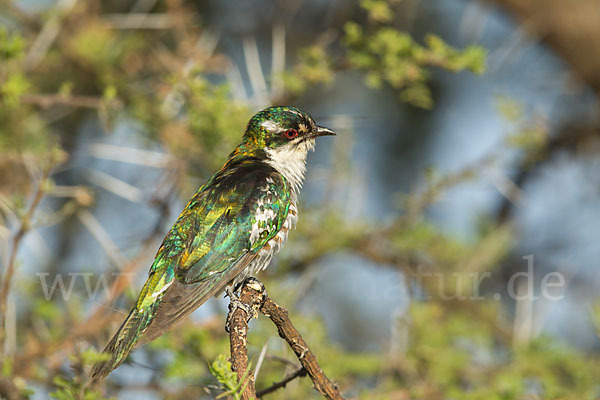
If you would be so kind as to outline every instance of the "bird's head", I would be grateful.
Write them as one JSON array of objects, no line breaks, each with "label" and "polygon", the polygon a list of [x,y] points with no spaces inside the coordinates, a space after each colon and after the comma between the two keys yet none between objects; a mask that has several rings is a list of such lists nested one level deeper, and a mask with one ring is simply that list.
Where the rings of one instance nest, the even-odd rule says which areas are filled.
[{"label": "bird's head", "polygon": [[[304,175],[304,167],[308,151],[314,148],[316,138],[320,136],[335,135],[333,131],[327,128],[317,125],[309,114],[296,108],[287,106],[277,106],[268,108],[257,113],[251,118],[247,126],[241,145],[234,151],[234,155],[239,154],[249,154],[258,155],[292,181],[301,181]],[[298,179],[293,179],[295,175]]]},{"label": "bird's head", "polygon": [[275,152],[282,150],[289,152],[295,152],[306,153],[306,151],[314,147],[315,138],[319,136],[332,135],[336,134],[329,129],[317,125],[311,116],[307,113],[294,107],[284,106],[277,106],[268,108],[257,113],[250,119],[245,132],[242,144],[249,148],[261,148],[268,152]]}]

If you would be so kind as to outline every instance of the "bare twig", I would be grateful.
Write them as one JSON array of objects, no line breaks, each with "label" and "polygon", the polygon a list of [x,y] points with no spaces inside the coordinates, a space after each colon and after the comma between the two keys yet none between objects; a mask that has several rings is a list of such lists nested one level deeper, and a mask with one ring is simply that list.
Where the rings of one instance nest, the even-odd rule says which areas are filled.
[{"label": "bare twig", "polygon": [[257,378],[263,363],[265,359],[268,347],[268,342],[266,342],[261,350],[255,369],[254,374],[254,380],[256,381]]},{"label": "bare twig", "polygon": [[143,13],[129,13],[127,14],[115,14],[105,15],[104,19],[111,28],[123,30],[126,29],[142,29],[159,30],[172,29],[174,22],[169,14]]},{"label": "bare twig", "polygon": [[290,366],[297,366],[296,362],[292,360],[281,356],[275,355],[266,355],[265,359],[276,361],[283,364]]},{"label": "bare twig", "polygon": [[244,102],[248,101],[248,97],[245,89],[241,73],[238,67],[234,62],[229,62],[225,71],[225,75],[231,89],[231,93],[235,101]]},{"label": "bare twig", "polygon": [[231,353],[232,359],[232,367],[237,374],[239,379],[249,379],[243,395],[245,399],[253,398],[245,396],[257,396],[254,387],[254,382],[251,374],[246,373],[248,360],[247,355],[247,347],[248,317],[254,316],[257,309],[270,318],[277,328],[280,336],[287,342],[296,355],[302,366],[298,371],[280,382],[262,391],[263,395],[284,386],[293,379],[304,374],[308,374],[313,382],[315,389],[321,393],[325,398],[338,400],[343,398],[339,392],[337,386],[325,375],[316,358],[300,334],[290,321],[287,310],[278,305],[265,294],[264,285],[254,278],[249,278],[241,285],[239,301],[250,308],[252,315],[250,315],[241,307],[234,308],[230,303],[230,314],[227,319],[230,330]]},{"label": "bare twig", "polygon": [[248,74],[253,91],[253,95],[252,99],[256,106],[262,107],[269,104],[268,93],[265,77],[260,62],[260,58],[258,48],[255,37],[251,36],[244,39],[243,44],[243,50]]},{"label": "bare twig", "polygon": [[257,397],[260,398],[266,395],[275,391],[280,388],[284,388],[288,383],[297,378],[306,376],[307,372],[304,367],[300,367],[295,371],[287,376],[283,379],[266,388],[261,390],[256,393]]},{"label": "bare twig", "polygon": [[100,108],[103,104],[103,99],[98,97],[77,95],[59,94],[36,94],[30,93],[32,94],[26,94],[21,97],[21,101],[24,103],[37,105],[43,108],[48,108],[54,106],[65,106],[96,109]]},{"label": "bare twig", "polygon": [[82,224],[90,233],[103,249],[112,263],[118,268],[122,268],[128,262],[126,257],[124,256],[119,247],[114,241],[109,233],[104,228],[95,216],[87,209],[81,209],[77,211],[77,216]]},{"label": "bare twig", "polygon": [[51,167],[49,166],[44,172],[38,183],[30,206],[20,220],[20,225],[13,239],[11,251],[6,270],[2,281],[2,285],[0,289],[0,354],[4,354],[4,345],[6,337],[5,333],[6,315],[6,305],[10,290],[12,278],[14,274],[16,266],[16,255],[22,240],[25,235],[29,230],[31,226],[31,220],[45,193],[44,187],[47,179],[50,173]]},{"label": "bare twig", "polygon": [[127,147],[119,146],[103,143],[94,143],[89,146],[89,154],[94,157],[107,160],[123,162],[157,168],[167,168],[175,160],[167,154],[156,151]]},{"label": "bare twig", "polygon": [[69,14],[76,4],[77,0],[61,0],[56,4],[54,14],[45,22],[40,32],[35,39],[26,56],[24,62],[24,69],[30,71],[35,69],[42,61],[47,54],[50,48],[58,36],[62,26],[63,19]]},{"label": "bare twig", "polygon": [[338,390],[337,386],[325,375],[316,358],[300,334],[293,325],[288,316],[288,312],[282,307],[276,304],[274,301],[267,297],[260,310],[265,315],[269,317],[273,323],[277,326],[280,337],[286,340],[311,378],[314,384],[315,389],[321,393],[326,399],[343,399]]},{"label": "bare twig", "polygon": [[109,174],[103,172],[98,169],[88,168],[86,172],[86,178],[92,183],[122,198],[134,203],[140,203],[144,198],[144,194],[142,190],[137,187]]},{"label": "bare twig", "polygon": [[282,96],[284,91],[284,83],[282,78],[282,74],[285,68],[286,32],[285,27],[282,23],[278,23],[273,27],[272,34],[272,55],[271,78],[272,82],[271,89],[271,99],[276,99]]}]

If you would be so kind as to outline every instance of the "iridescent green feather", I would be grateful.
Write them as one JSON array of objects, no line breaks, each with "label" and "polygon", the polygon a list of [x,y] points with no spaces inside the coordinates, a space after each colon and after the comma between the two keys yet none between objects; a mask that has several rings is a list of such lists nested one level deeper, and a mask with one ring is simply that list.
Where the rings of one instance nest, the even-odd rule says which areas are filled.
[{"label": "iridescent green feather", "polygon": [[[209,297],[222,290],[230,281],[230,270],[235,269],[242,258],[249,259],[279,232],[287,216],[291,200],[291,194],[287,182],[268,165],[254,158],[234,157],[195,194],[165,238],[150,270],[149,277],[133,309],[104,351],[112,355],[111,359],[95,366],[92,374],[94,378],[103,377],[120,364],[151,325],[154,331],[163,332],[198,306]],[[174,309],[164,310],[161,304],[165,295],[177,296],[177,293],[171,293],[176,287],[181,288],[182,284],[194,289],[191,296],[179,296]],[[266,209],[272,210],[273,219],[264,221],[263,234],[252,243],[251,234],[257,213],[264,213]]]}]

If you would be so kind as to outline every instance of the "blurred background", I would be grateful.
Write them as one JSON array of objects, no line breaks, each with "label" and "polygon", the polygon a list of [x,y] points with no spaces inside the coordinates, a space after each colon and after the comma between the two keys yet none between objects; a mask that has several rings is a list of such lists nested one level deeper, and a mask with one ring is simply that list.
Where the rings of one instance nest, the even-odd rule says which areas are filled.
[{"label": "blurred background", "polygon": [[[142,285],[159,244],[190,196],[227,160],[252,113],[270,105],[295,105],[311,113],[318,123],[336,130],[338,137],[321,140],[309,159],[306,183],[301,194],[299,224],[284,249],[261,276],[271,297],[290,311],[292,319],[328,373],[348,399],[600,399],[598,276],[600,201],[600,121],[597,95],[600,90],[600,0],[505,0],[218,1],[150,0],[87,2],[72,0],[0,0],[0,397],[12,399],[213,398],[222,393],[226,372],[213,363],[222,355],[229,356],[228,338],[223,328],[228,301],[219,297],[204,305],[174,331],[139,349],[98,388],[90,388],[86,375],[99,350],[119,326]],[[261,318],[250,323],[249,350],[259,391],[297,368],[297,361],[268,322]],[[264,398],[299,399],[320,398],[308,378],[300,378]]]}]

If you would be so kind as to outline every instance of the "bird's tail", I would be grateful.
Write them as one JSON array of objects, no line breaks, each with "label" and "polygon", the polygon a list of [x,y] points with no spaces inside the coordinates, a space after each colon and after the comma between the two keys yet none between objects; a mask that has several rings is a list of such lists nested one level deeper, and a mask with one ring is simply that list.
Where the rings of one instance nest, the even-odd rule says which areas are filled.
[{"label": "bird's tail", "polygon": [[92,367],[91,376],[93,383],[105,377],[125,360],[131,350],[139,340],[151,324],[157,313],[158,308],[167,290],[174,280],[173,269],[169,267],[169,259],[166,263],[164,258],[159,255],[154,262],[148,279],[144,285],[136,303],[131,310],[119,329],[106,346],[103,352],[111,357],[107,360],[98,362]]},{"label": "bird's tail", "polygon": [[102,379],[123,362],[137,342],[151,323],[157,308],[158,303],[141,312],[135,305],[134,305],[122,325],[106,346],[103,352],[111,357],[107,360],[98,362],[92,367],[91,377],[94,382]]}]

